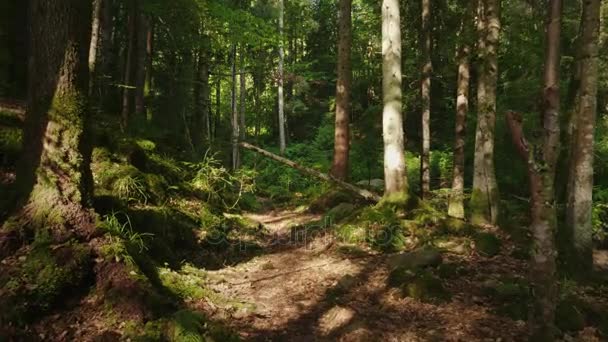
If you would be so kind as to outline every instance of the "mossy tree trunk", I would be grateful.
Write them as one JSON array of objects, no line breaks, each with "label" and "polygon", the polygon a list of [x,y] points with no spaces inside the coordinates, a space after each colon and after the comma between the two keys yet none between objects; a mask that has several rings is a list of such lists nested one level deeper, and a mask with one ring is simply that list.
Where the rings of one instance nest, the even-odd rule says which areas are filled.
[{"label": "mossy tree trunk", "polygon": [[501,24],[500,19],[500,0],[478,0],[478,22],[477,26],[478,36],[478,52],[479,58],[477,90],[477,123],[475,139],[475,149],[473,183],[470,205],[472,224],[496,224],[498,216],[499,195],[495,172],[494,161],[495,130],[496,114],[496,89],[498,73],[498,50],[499,36]]},{"label": "mossy tree trunk", "polygon": [[383,96],[383,127],[384,151],[385,198],[389,201],[403,202],[408,196],[408,186],[405,162],[404,147],[404,138],[402,104],[402,79],[401,68],[402,58],[399,0],[383,0],[382,5],[382,55],[383,59],[382,68],[383,76],[382,80]]},{"label": "mossy tree trunk", "polygon": [[37,234],[44,230],[50,234],[55,242],[65,241],[71,237],[88,237],[95,229],[93,216],[89,210],[92,193],[92,177],[90,168],[91,146],[88,132],[88,57],[91,27],[89,19],[91,14],[91,2],[79,0],[56,1],[52,0],[31,0],[30,13],[32,20],[30,39],[30,62],[28,105],[24,135],[24,161],[19,174],[19,181],[26,205],[16,217],[22,228],[26,227]]},{"label": "mossy tree trunk", "polygon": [[530,229],[533,239],[533,243],[530,275],[534,296],[530,314],[530,327],[533,340],[544,341],[553,341],[555,332],[554,322],[557,297],[555,233],[557,228],[557,219],[555,182],[556,167],[559,154],[560,132],[559,114],[560,110],[560,52],[562,0],[550,0],[547,7],[546,37],[542,118],[542,127],[538,127],[538,141],[527,141],[524,135],[521,115],[511,112],[507,113],[507,122],[512,134],[512,139],[528,168],[529,183],[531,202],[531,220]]},{"label": "mossy tree trunk", "polygon": [[594,141],[594,134],[597,110],[598,74],[598,49],[600,14],[600,0],[583,1],[583,9],[581,23],[580,52],[580,83],[575,118],[575,128],[570,147],[571,153],[566,211],[566,226],[571,233],[570,240],[571,247],[566,262],[571,265],[570,269],[576,273],[583,275],[592,269],[592,208]]},{"label": "mossy tree trunk", "polygon": [[335,119],[334,150],[331,174],[338,179],[345,180],[348,174],[350,142],[349,122],[350,120],[350,99],[352,78],[351,61],[352,30],[351,27],[351,5],[352,0],[339,0],[339,30],[338,53],[338,77],[336,85],[336,110]]}]

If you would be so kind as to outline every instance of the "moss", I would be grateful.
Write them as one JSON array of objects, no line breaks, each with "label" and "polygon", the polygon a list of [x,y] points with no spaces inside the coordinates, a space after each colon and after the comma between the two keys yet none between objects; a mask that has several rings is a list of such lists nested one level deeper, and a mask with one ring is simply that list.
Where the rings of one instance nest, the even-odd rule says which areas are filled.
[{"label": "moss", "polygon": [[466,222],[466,221],[454,218],[445,218],[439,222],[439,226],[438,229],[440,233],[461,236],[469,236],[473,235],[476,231],[474,227]]},{"label": "moss", "polygon": [[416,277],[416,273],[412,269],[405,267],[397,267],[390,272],[388,279],[388,284],[393,287],[399,287],[410,282]]},{"label": "moss", "polygon": [[440,278],[436,277],[430,271],[423,271],[418,273],[414,279],[407,282],[402,288],[404,296],[410,297],[423,302],[434,302],[447,300],[452,296],[446,291]]},{"label": "moss", "polygon": [[17,127],[0,127],[0,165],[14,165],[18,159],[21,150],[22,142],[22,130]]},{"label": "moss", "polygon": [[330,223],[339,222],[344,219],[352,215],[355,211],[355,206],[350,203],[341,203],[328,211],[325,217],[326,222]]},{"label": "moss", "polygon": [[355,224],[345,224],[337,226],[334,232],[337,237],[343,242],[353,244],[357,244],[364,243],[367,239],[367,231],[365,227],[361,225]]},{"label": "moss", "polygon": [[477,234],[474,238],[476,250],[481,254],[485,256],[490,257],[497,255],[500,251],[502,244],[501,240],[495,235],[491,233],[482,232]]},{"label": "moss", "polygon": [[386,194],[377,205],[379,207],[383,207],[387,206],[395,209],[398,208],[405,209],[410,202],[411,198],[408,191],[403,191],[405,192],[400,192],[396,193]]},{"label": "moss", "polygon": [[477,225],[481,225],[490,223],[489,220],[490,214],[488,204],[488,195],[477,189],[473,189],[469,203],[470,220],[472,224]]},{"label": "moss", "polygon": [[183,274],[166,268],[158,268],[158,275],[163,286],[176,295],[183,299],[201,299],[210,295],[210,291],[205,287],[204,280],[198,275],[190,273]]},{"label": "moss", "polygon": [[9,275],[9,280],[5,282],[1,281],[7,291],[3,297],[3,307],[12,309],[0,313],[0,316],[8,316],[8,321],[23,322],[35,318],[35,313],[47,312],[60,298],[62,294],[69,289],[78,287],[89,276],[92,269],[90,251],[86,246],[75,243],[57,246],[51,246],[44,243],[40,237],[40,242],[36,244],[19,265],[15,273]]},{"label": "moss", "polygon": [[204,342],[208,340],[203,335],[205,328],[204,323],[205,317],[198,313],[187,310],[180,310],[174,314],[171,323],[171,329],[170,340],[177,342]]}]

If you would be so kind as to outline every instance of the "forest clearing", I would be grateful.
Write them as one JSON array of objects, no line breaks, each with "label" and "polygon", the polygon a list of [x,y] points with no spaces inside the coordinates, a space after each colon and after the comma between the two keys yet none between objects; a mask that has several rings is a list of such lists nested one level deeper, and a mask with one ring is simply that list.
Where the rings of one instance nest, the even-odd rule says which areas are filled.
[{"label": "forest clearing", "polygon": [[0,341],[476,341],[608,341],[608,1],[596,0],[380,0],[3,0],[0,9]]}]

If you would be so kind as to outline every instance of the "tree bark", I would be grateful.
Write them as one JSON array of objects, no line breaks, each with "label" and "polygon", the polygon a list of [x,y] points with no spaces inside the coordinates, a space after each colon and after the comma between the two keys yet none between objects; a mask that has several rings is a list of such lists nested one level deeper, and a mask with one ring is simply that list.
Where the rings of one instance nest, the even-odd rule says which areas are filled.
[{"label": "tree bark", "polygon": [[571,142],[571,155],[568,193],[566,211],[566,224],[571,232],[572,244],[569,263],[576,274],[584,274],[592,269],[592,207],[594,140],[594,133],[597,111],[598,73],[598,46],[600,11],[600,0],[583,1],[583,12],[581,21],[580,64],[581,69],[579,94],[574,135]]},{"label": "tree bark", "polygon": [[336,108],[335,121],[334,150],[331,174],[338,179],[345,180],[348,174],[349,150],[349,143],[350,99],[352,78],[351,59],[352,32],[351,27],[351,4],[352,0],[339,0],[339,28],[337,81],[336,88]]},{"label": "tree bark", "polygon": [[463,199],[464,195],[465,152],[466,128],[466,118],[469,108],[470,63],[470,48],[467,43],[462,43],[458,48],[457,58],[458,63],[457,98],[456,104],[455,135],[453,163],[453,172],[451,192],[449,197],[448,210],[448,215],[455,218],[465,219],[464,203]]},{"label": "tree bark", "polygon": [[471,215],[471,223],[476,224],[496,224],[498,218],[499,204],[499,192],[495,174],[494,157],[496,110],[496,89],[498,73],[498,61],[497,57],[500,28],[500,0],[478,0],[478,23],[477,27],[478,35],[478,50],[480,62],[478,69],[477,104],[478,117],[476,130],[473,185],[470,203]]},{"label": "tree bark", "polygon": [[431,5],[430,0],[422,0],[422,8],[421,41],[422,53],[421,76],[421,100],[422,114],[421,119],[422,127],[422,146],[420,162],[421,162],[420,175],[421,179],[420,184],[420,194],[422,199],[426,198],[430,191],[430,117],[431,95],[431,76],[432,72],[431,51],[431,29],[430,25],[431,15]]},{"label": "tree bark", "polygon": [[385,198],[389,201],[404,202],[408,194],[408,186],[405,162],[402,106],[401,41],[399,0],[382,0],[382,51],[383,61],[382,65],[383,75],[382,83],[383,95],[383,129],[384,151]]},{"label": "tree bark", "polygon": [[237,101],[237,74],[236,70],[237,48],[235,43],[233,43],[232,49],[231,82],[231,109],[232,113],[231,118],[231,128],[232,136],[231,134],[232,148],[232,169],[236,170],[240,167],[239,156],[239,150],[238,146],[239,138],[239,115]]},{"label": "tree bark", "polygon": [[553,341],[555,332],[554,319],[558,291],[556,277],[556,249],[554,232],[557,228],[557,219],[555,182],[556,166],[559,154],[560,130],[559,114],[560,110],[560,51],[562,0],[550,0],[547,7],[546,39],[542,117],[540,131],[542,132],[538,141],[528,142],[523,133],[521,114],[507,112],[507,123],[512,135],[512,139],[528,168],[531,203],[531,221],[530,228],[533,238],[530,278],[533,289],[534,297],[529,317],[532,340]]},{"label": "tree bark", "polygon": [[241,140],[246,140],[246,97],[247,93],[246,84],[245,61],[245,50],[244,46],[241,47],[240,62],[240,67],[241,71],[239,77],[240,88],[239,93],[239,136]]},{"label": "tree bark", "polygon": [[135,115],[138,119],[146,117],[145,96],[145,90],[147,67],[147,40],[149,28],[147,16],[141,11],[141,6],[139,6],[137,16],[137,37],[136,41],[135,86],[136,86],[135,93]]},{"label": "tree bark", "polygon": [[284,72],[283,68],[284,62],[284,45],[283,41],[284,15],[284,0],[279,0],[279,53],[278,76],[278,115],[279,137],[279,142],[281,154],[284,154],[286,149],[285,115],[284,110]]},{"label": "tree bark", "polygon": [[94,0],[93,3],[92,26],[89,52],[88,59],[89,72],[90,76],[89,85],[89,93],[94,91],[97,75],[96,69],[98,58],[98,51],[100,43],[100,28],[103,14],[104,0]]},{"label": "tree bark", "polygon": [[144,85],[144,100],[146,104],[146,121],[151,122],[153,118],[152,108],[149,104],[151,99],[152,88],[153,70],[154,39],[154,22],[151,17],[148,21],[148,26],[146,40],[146,62]]},{"label": "tree bark", "polygon": [[378,202],[382,199],[380,196],[368,190],[359,188],[351,184],[345,182],[337,178],[330,174],[325,174],[313,169],[298,164],[292,161],[245,142],[241,142],[239,145],[247,149],[254,151],[274,160],[280,162],[304,173],[322,180],[333,183],[342,188],[349,191],[354,194],[370,201]]},{"label": "tree bark", "polygon": [[90,167],[91,151],[88,110],[88,54],[90,47],[91,29],[90,18],[92,10],[90,1],[72,0],[61,1],[47,0],[35,0],[30,2],[30,16],[32,20],[30,30],[30,63],[28,101],[24,133],[24,160],[19,173],[20,188],[26,204],[17,218],[24,221],[21,229],[46,230],[58,244],[74,237],[88,238],[95,229],[94,217],[90,210],[93,184]]},{"label": "tree bark", "polygon": [[131,85],[132,81],[133,67],[133,56],[135,48],[137,17],[135,0],[131,0],[128,5],[128,37],[127,48],[124,71],[123,82],[121,126],[123,130],[127,129],[129,124],[130,116],[133,86]]}]

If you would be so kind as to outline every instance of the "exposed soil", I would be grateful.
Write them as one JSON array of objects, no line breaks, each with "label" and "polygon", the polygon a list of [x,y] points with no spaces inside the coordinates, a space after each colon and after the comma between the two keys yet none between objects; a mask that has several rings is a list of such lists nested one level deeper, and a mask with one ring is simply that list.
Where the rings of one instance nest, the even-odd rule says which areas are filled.
[{"label": "exposed soil", "polygon": [[244,304],[237,311],[232,307],[228,310],[209,303],[199,303],[197,308],[204,310],[215,319],[226,321],[246,340],[268,340],[301,341],[324,340],[362,341],[525,341],[526,324],[522,321],[516,321],[496,315],[492,301],[483,296],[482,281],[524,273],[524,263],[506,256],[508,251],[493,258],[484,258],[473,254],[444,256],[444,263],[454,263],[463,269],[466,275],[449,281],[446,286],[452,297],[450,301],[440,304],[427,304],[402,296],[399,290],[387,286],[388,269],[385,256],[371,253],[354,257],[341,253],[337,242],[329,235],[320,235],[306,239],[284,239],[294,235],[294,226],[316,221],[321,217],[311,214],[286,211],[273,211],[266,214],[248,214],[248,218],[261,223],[274,236],[283,238],[281,243],[266,246],[265,253],[247,262],[210,273],[210,287],[227,297],[235,298]]}]

